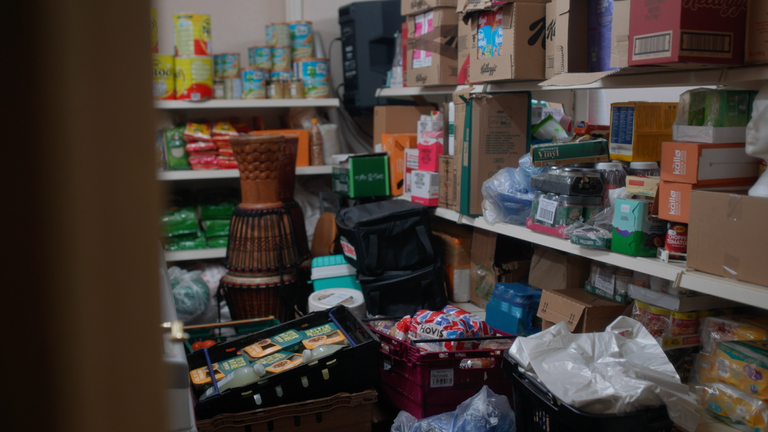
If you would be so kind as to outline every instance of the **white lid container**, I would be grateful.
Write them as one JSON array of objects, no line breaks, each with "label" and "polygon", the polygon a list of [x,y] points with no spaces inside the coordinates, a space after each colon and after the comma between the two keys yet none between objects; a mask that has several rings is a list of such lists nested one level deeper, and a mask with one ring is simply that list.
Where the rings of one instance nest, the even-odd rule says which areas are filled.
[{"label": "white lid container", "polygon": [[309,296],[308,303],[308,312],[321,311],[340,305],[347,307],[355,316],[361,319],[365,318],[365,306],[363,294],[359,291],[347,288],[329,288],[323,290],[314,292]]}]

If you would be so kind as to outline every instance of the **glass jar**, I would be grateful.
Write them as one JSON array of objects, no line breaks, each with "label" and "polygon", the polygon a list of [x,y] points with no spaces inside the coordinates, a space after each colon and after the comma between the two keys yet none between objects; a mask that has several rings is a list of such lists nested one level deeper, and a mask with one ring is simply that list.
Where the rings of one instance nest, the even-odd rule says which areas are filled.
[{"label": "glass jar", "polygon": [[657,177],[660,176],[660,171],[659,166],[657,162],[631,162],[629,168],[629,174],[635,176]]},{"label": "glass jar", "polygon": [[304,94],[303,83],[301,79],[297,78],[293,78],[290,82],[289,90],[290,98],[295,99],[304,99]]},{"label": "glass jar", "polygon": [[601,211],[603,210],[603,204],[602,206],[603,198],[599,196],[595,197],[583,197],[583,218],[586,223]]},{"label": "glass jar", "polygon": [[581,219],[583,211],[583,204],[582,197],[566,195],[560,195],[558,199],[558,204],[554,224],[556,226],[567,226],[577,222]]}]

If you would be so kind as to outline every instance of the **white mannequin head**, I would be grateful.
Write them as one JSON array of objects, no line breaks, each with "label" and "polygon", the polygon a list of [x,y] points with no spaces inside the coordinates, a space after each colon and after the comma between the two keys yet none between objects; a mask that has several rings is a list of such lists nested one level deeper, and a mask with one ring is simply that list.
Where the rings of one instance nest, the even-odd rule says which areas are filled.
[{"label": "white mannequin head", "polygon": [[[748,155],[763,159],[768,161],[768,85],[765,85],[759,92],[756,97],[753,105],[752,118],[747,126],[745,151]],[[768,197],[768,171],[766,171],[749,191],[750,196]]]}]

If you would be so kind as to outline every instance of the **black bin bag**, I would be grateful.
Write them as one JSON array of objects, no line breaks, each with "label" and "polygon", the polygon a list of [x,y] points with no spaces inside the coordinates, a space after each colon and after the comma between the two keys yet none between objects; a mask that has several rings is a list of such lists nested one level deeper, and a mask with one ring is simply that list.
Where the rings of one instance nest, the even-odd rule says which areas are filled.
[{"label": "black bin bag", "polygon": [[379,276],[370,277],[357,275],[364,295],[367,312],[373,316],[398,316],[413,315],[417,310],[425,309],[436,311],[446,307],[447,301],[442,264],[438,260],[433,264],[415,271],[399,271],[387,272]]}]

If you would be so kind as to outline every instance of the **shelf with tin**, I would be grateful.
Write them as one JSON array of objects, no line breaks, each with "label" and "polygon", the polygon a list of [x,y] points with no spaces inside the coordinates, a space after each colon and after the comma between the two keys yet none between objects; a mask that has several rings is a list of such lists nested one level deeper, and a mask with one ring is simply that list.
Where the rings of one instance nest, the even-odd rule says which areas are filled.
[{"label": "shelf with tin", "polygon": [[[165,171],[158,171],[157,176],[158,180],[165,181],[205,180],[212,179],[232,179],[239,178],[239,171],[236,169],[226,169],[224,170],[187,170]],[[314,166],[296,167],[296,175],[327,175],[332,173],[332,165],[322,165],[320,166]]]},{"label": "shelf with tin", "polygon": [[327,107],[332,108],[340,106],[338,98],[318,98],[316,99],[306,98],[304,99],[218,99],[203,101],[171,100],[161,100],[155,101],[154,105],[156,109],[171,110],[206,109],[263,109],[280,108],[303,107]]}]

